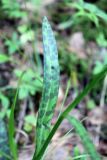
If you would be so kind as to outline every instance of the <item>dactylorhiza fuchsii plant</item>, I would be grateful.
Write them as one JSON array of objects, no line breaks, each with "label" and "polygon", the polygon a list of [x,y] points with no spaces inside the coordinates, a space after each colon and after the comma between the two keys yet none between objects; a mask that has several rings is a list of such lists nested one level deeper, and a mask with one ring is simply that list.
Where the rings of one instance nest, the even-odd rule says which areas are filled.
[{"label": "dactylorhiza fuchsii plant", "polygon": [[[105,66],[101,72],[92,78],[92,79],[87,85],[74,100],[74,101],[67,106],[64,112],[61,113],[56,122],[54,126],[51,125],[51,122],[56,104],[58,96],[59,82],[59,69],[58,56],[57,47],[54,35],[51,27],[46,17],[44,17],[42,27],[43,40],[44,60],[44,73],[43,84],[42,97],[40,103],[37,120],[36,129],[36,142],[35,151],[32,160],[40,160],[44,158],[44,154],[51,140],[58,128],[61,123],[64,119],[67,119],[69,123],[71,123],[77,133],[80,137],[83,143],[85,149],[88,154],[90,159],[93,160],[101,160],[100,156],[97,152],[86,130],[82,124],[75,118],[74,117],[69,115],[70,111],[80,103],[83,99],[95,85],[97,83],[102,79],[104,78],[107,73],[107,66]],[[0,129],[0,146],[2,145],[0,154],[2,159],[3,160],[11,159],[12,160],[16,160],[18,159],[17,150],[17,146],[14,139],[15,130],[14,119],[14,112],[20,84],[24,73],[22,73],[21,77],[20,77],[17,89],[11,110],[8,127],[9,127],[8,133],[10,150],[10,155],[8,151],[7,153],[6,147],[7,143],[5,143],[7,139],[7,134],[4,133],[6,132],[5,128],[2,133]],[[0,123],[0,127],[2,123],[3,124],[1,119]],[[3,134],[5,134],[5,137],[3,140]]]},{"label": "dactylorhiza fuchsii plant", "polygon": [[57,100],[58,96],[59,80],[59,71],[58,54],[57,47],[54,35],[51,27],[46,17],[44,17],[43,22],[42,31],[43,35],[43,39],[44,59],[44,77],[43,88],[42,97],[38,113],[37,125],[36,130],[36,149],[34,155],[33,160],[40,160],[42,157],[51,139],[55,133],[61,122],[66,118],[73,126],[78,134],[81,138],[87,152],[92,160],[100,160],[100,157],[95,148],[90,138],[89,137],[87,132],[83,126],[78,120],[73,117],[69,115],[69,113],[83,98],[91,89],[96,83],[98,81],[104,76],[107,70],[107,68],[105,68],[102,72],[104,73],[101,73],[94,78],[86,87],[80,94],[68,107],[59,117],[56,123],[52,129],[51,122],[54,110]]}]

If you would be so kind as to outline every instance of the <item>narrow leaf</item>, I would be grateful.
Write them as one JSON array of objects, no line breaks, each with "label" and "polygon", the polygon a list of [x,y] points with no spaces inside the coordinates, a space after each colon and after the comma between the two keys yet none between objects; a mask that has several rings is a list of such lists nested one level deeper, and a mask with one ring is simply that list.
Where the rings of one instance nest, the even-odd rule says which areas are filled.
[{"label": "narrow leaf", "polygon": [[43,87],[42,98],[40,104],[38,115],[36,133],[36,154],[38,153],[49,134],[51,127],[51,121],[53,114],[54,109],[57,101],[59,85],[59,72],[58,55],[57,48],[55,39],[50,25],[46,17],[44,17],[43,22],[42,30],[43,36],[43,40],[44,58],[44,72]]},{"label": "narrow leaf", "polygon": [[87,151],[91,160],[101,160],[100,157],[95,148],[92,141],[91,140],[88,134],[88,133],[84,127],[77,119],[73,117],[68,115],[67,118],[68,120],[72,125],[77,133],[80,137],[84,146],[86,150],[86,153]]},{"label": "narrow leaf", "polygon": [[17,88],[13,102],[11,109],[10,117],[9,118],[9,123],[8,128],[9,126],[8,130],[9,138],[9,142],[10,148],[12,152],[12,156],[14,157],[14,160],[17,160],[18,159],[17,154],[17,146],[14,139],[15,130],[15,126],[14,113],[17,100],[19,89],[20,84],[23,76],[24,74],[24,73],[23,71],[19,79]]}]

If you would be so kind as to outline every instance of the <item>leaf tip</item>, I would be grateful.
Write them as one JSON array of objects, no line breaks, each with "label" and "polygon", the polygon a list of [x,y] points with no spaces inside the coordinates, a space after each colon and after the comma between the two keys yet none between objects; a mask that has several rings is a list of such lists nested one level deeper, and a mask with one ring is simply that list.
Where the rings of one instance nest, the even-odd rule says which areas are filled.
[{"label": "leaf tip", "polygon": [[48,19],[45,15],[43,18],[43,23],[49,22],[48,21]]}]

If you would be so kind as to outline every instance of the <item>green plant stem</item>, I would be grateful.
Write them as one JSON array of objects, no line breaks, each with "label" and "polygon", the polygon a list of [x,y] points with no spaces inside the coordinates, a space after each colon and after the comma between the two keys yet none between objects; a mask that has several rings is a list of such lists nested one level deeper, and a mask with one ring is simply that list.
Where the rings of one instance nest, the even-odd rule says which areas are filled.
[{"label": "green plant stem", "polygon": [[105,66],[103,70],[92,79],[83,90],[77,97],[70,105],[68,105],[67,109],[61,114],[56,123],[52,129],[50,133],[43,146],[37,156],[36,154],[36,150],[33,157],[33,160],[40,160],[44,153],[51,140],[55,133],[61,123],[66,117],[71,110],[77,106],[88,93],[89,92],[90,92],[93,87],[103,78],[104,78],[107,72],[107,66]]}]

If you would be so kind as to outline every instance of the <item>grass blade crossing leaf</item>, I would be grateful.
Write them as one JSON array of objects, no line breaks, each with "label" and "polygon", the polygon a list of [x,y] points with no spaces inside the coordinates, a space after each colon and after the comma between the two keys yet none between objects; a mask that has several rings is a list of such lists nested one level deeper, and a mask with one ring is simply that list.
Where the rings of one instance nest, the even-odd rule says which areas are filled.
[{"label": "grass blade crossing leaf", "polygon": [[43,88],[42,97],[39,109],[37,122],[36,135],[37,139],[36,140],[36,155],[40,149],[47,138],[49,134],[51,126],[51,120],[53,115],[53,111],[57,101],[59,85],[59,72],[58,55],[57,48],[55,39],[50,25],[46,17],[44,17],[43,22],[42,30],[43,36],[43,40],[44,58],[44,71]]},{"label": "grass blade crossing leaf", "polygon": [[99,155],[96,150],[88,134],[88,133],[84,127],[77,119],[73,117],[68,115],[67,118],[68,120],[72,125],[77,133],[80,137],[85,148],[89,155],[91,160],[101,160]]},{"label": "grass blade crossing leaf", "polygon": [[74,100],[71,104],[69,104],[65,111],[61,114],[54,126],[51,131],[49,135],[41,149],[37,156],[34,157],[36,158],[32,160],[40,160],[44,153],[51,140],[58,128],[61,123],[66,117],[72,109],[78,105],[83,99],[91,90],[102,78],[104,78],[107,73],[107,64],[100,73],[95,76],[94,77],[87,85],[83,90]]}]

